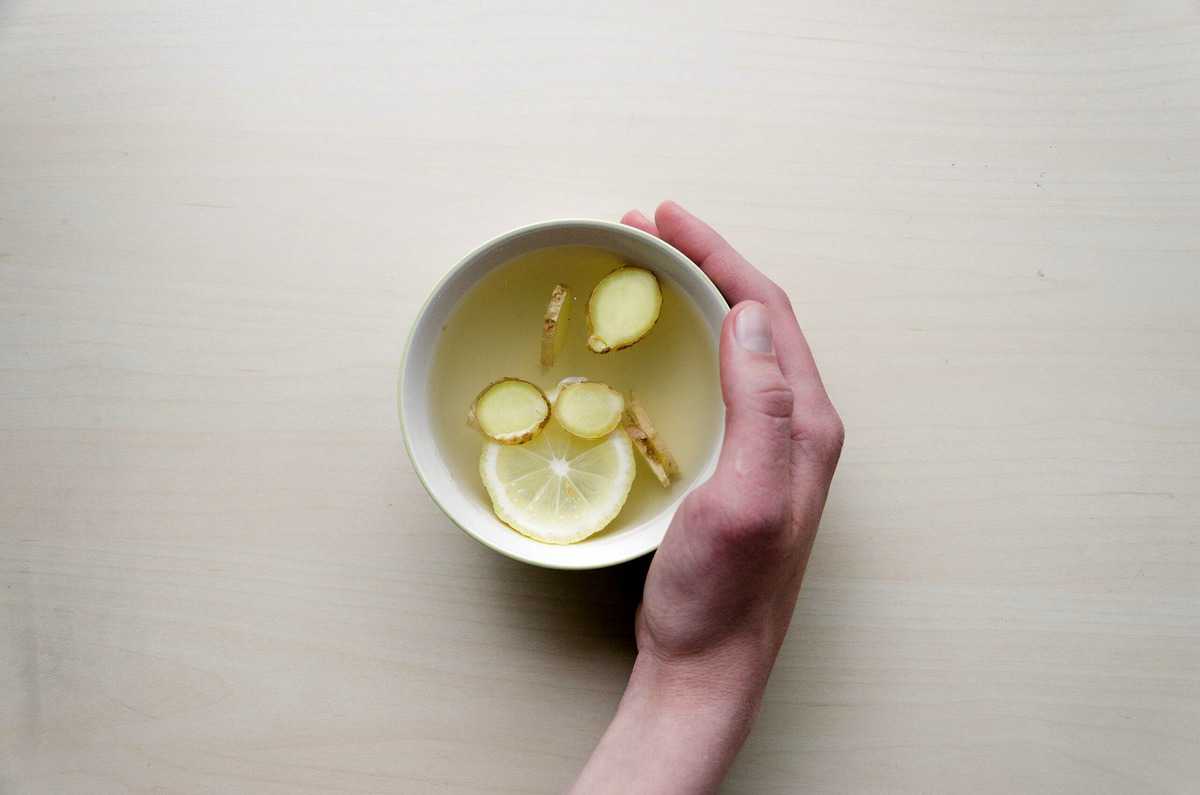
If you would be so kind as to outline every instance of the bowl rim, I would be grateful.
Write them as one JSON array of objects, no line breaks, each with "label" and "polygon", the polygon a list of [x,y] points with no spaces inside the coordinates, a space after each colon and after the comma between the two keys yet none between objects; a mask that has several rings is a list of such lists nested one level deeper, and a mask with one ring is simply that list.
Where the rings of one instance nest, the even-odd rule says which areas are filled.
[{"label": "bowl rim", "polygon": [[483,253],[512,239],[550,228],[564,226],[584,226],[630,236],[648,243],[684,266],[686,271],[692,271],[704,289],[713,295],[727,313],[730,308],[728,301],[704,271],[692,260],[676,248],[660,238],[635,227],[612,221],[579,217],[565,217],[536,222],[511,229],[493,237],[472,249],[445,272],[430,290],[411,322],[401,357],[397,383],[397,409],[405,450],[413,470],[425,491],[449,521],[474,541],[508,558],[537,567],[558,570],[592,570],[619,565],[655,552],[662,539],[637,548],[630,553],[596,563],[559,563],[536,559],[496,545],[475,533],[458,521],[432,488],[413,449],[410,429],[407,422],[404,399],[412,343],[431,303],[453,277]]}]

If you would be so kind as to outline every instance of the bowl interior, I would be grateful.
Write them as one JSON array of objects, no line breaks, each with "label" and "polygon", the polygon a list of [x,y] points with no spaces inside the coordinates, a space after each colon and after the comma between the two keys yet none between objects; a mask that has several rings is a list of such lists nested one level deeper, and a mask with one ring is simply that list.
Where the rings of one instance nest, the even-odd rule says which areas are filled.
[{"label": "bowl interior", "polygon": [[[417,317],[409,340],[400,382],[400,412],[408,451],[416,472],[431,496],[455,523],[480,542],[509,557],[545,567],[571,569],[597,568],[624,562],[656,549],[685,491],[660,512],[642,522],[565,546],[541,543],[521,535],[498,520],[487,503],[475,493],[462,487],[443,459],[434,430],[428,386],[440,330],[461,298],[484,274],[518,256],[542,248],[565,245],[585,245],[607,249],[632,262],[648,267],[661,277],[669,278],[698,308],[715,346],[728,305],[709,279],[688,259],[664,242],[630,227],[603,221],[569,220],[545,222],[514,230],[481,246],[456,265],[435,289]],[[721,431],[719,424],[701,431],[711,436],[710,453],[693,482],[704,482],[715,467]]]}]

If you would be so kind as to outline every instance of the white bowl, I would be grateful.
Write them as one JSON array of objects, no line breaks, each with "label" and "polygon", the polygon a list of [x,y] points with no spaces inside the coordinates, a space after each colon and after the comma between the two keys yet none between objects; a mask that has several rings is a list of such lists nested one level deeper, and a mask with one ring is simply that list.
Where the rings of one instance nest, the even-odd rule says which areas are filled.
[{"label": "white bowl", "polygon": [[[516,229],[487,242],[466,256],[441,280],[419,312],[409,336],[399,384],[400,417],[408,453],[418,477],[430,495],[454,523],[484,545],[511,558],[544,567],[562,569],[591,569],[619,564],[656,550],[684,493],[657,514],[640,523],[569,545],[546,544],[523,536],[497,519],[488,503],[477,494],[465,492],[455,480],[444,461],[433,432],[429,378],[440,331],[460,299],[487,272],[522,254],[548,247],[566,245],[587,245],[609,250],[674,282],[698,308],[712,336],[714,351],[728,304],[706,275],[682,253],[656,237],[624,225],[599,220],[571,219],[542,222]],[[702,483],[713,473],[720,446],[716,442],[693,483]],[[720,426],[709,431],[719,437]]]}]

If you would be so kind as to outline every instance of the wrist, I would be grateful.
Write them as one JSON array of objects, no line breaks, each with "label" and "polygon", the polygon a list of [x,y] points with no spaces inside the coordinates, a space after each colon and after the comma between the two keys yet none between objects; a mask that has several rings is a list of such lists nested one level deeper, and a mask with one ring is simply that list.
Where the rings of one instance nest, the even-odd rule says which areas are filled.
[{"label": "wrist", "polygon": [[639,617],[638,637],[639,651],[617,712],[571,792],[575,795],[616,792],[662,795],[703,795],[715,793],[748,736],[759,708],[779,646],[776,635],[763,623],[743,622],[742,631],[700,644],[673,643],[665,648]]},{"label": "wrist", "polygon": [[743,632],[700,646],[675,645],[680,651],[667,651],[644,621],[639,619],[638,637],[639,653],[614,718],[571,791],[576,795],[617,792],[663,795],[692,795],[715,792],[747,737],[758,710],[778,646],[771,633],[747,631],[756,624],[747,621]]},{"label": "wrist", "polygon": [[647,652],[639,653],[612,725],[600,747],[610,752],[616,747],[625,759],[613,768],[619,778],[594,791],[690,795],[714,793],[740,751],[760,706],[765,678],[731,659],[705,658],[666,660]]},{"label": "wrist", "polygon": [[650,651],[643,651],[638,654],[626,690],[626,698],[643,702],[665,716],[688,718],[704,717],[727,726],[748,726],[757,712],[765,686],[768,667],[759,665],[736,654],[716,652],[702,656],[682,658],[665,658]]},{"label": "wrist", "polygon": [[762,697],[761,680],[723,661],[699,660],[666,661],[648,652],[641,652],[636,661],[617,713],[575,786],[572,793],[654,793],[658,795],[693,795],[715,791],[745,740]]}]

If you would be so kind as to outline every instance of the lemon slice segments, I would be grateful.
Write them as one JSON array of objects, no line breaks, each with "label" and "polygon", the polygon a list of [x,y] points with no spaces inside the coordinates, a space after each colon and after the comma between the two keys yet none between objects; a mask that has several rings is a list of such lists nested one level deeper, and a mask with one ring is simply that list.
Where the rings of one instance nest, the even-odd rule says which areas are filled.
[{"label": "lemon slice segments", "polygon": [[604,529],[618,515],[628,496],[636,473],[636,464],[630,439],[623,429],[618,429],[603,438],[591,440],[573,437],[551,420],[539,436],[526,444],[514,446],[490,442],[486,444],[480,458],[480,474],[497,516],[518,532],[544,543],[565,544],[577,542]]}]

